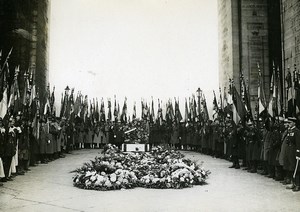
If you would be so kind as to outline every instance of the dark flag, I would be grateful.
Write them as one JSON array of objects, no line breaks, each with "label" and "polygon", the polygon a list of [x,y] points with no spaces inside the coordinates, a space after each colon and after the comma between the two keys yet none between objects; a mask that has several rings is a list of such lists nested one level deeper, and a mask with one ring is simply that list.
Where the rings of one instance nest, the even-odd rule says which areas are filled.
[{"label": "dark flag", "polygon": [[125,98],[122,111],[121,118],[121,122],[123,123],[127,123],[127,99],[125,96]]},{"label": "dark flag", "polygon": [[175,98],[175,119],[177,123],[181,123],[180,122],[182,119],[182,117],[179,106],[179,98],[177,103],[176,99]]},{"label": "dark flag", "polygon": [[134,102],[133,112],[132,116],[132,120],[135,120],[136,118],[136,102]]},{"label": "dark flag", "polygon": [[101,123],[105,123],[106,122],[105,111],[104,101],[102,97],[101,101],[100,114],[100,121]]},{"label": "dark flag", "polygon": [[154,123],[155,119],[154,106],[153,98],[152,97],[151,109],[150,118],[150,122],[153,123]]},{"label": "dark flag", "polygon": [[250,100],[250,96],[249,92],[248,87],[246,84],[243,73],[241,75],[241,87],[242,99],[244,103],[246,111],[246,120],[253,120],[253,117],[251,107]]},{"label": "dark flag", "polygon": [[287,114],[288,117],[293,117],[295,115],[294,110],[294,88],[293,84],[292,75],[289,70],[288,72],[285,79],[286,80],[287,90],[287,99],[288,103]]},{"label": "dark flag", "polygon": [[[242,100],[240,95],[239,95],[235,86],[233,86],[232,91],[233,91],[232,98],[233,96],[233,101],[234,111],[233,109],[234,120],[236,124],[241,120],[242,122],[245,121],[246,115],[247,113],[244,102]],[[234,110],[236,110],[236,113],[235,112]],[[236,116],[234,115],[236,114]]]},{"label": "dark flag", "polygon": [[259,64],[257,64],[258,68],[258,115],[257,113],[258,117],[266,108],[266,104],[265,95],[264,91],[263,80],[260,69]]},{"label": "dark flag", "polygon": [[108,99],[108,120],[111,121],[112,119],[111,105],[111,101],[112,100]]}]

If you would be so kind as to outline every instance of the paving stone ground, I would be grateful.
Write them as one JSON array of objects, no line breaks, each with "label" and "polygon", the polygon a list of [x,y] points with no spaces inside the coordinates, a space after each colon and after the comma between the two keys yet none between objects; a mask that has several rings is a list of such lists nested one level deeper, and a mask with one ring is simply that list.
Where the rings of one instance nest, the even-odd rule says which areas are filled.
[{"label": "paving stone ground", "polygon": [[13,181],[5,183],[3,187],[0,187],[0,211],[10,212],[25,211],[31,212],[38,211],[49,211],[53,212],[60,211],[66,211],[109,212],[113,211],[124,212],[177,212],[186,211],[190,212],[199,211],[252,211],[268,211],[272,212],[277,211],[300,212],[300,192],[293,192],[287,189],[281,184],[273,180],[257,174],[252,174],[242,170],[229,169],[230,162],[193,152],[183,152],[186,156],[199,162],[203,161],[205,168],[211,170],[212,173],[207,181],[207,185],[177,190],[175,189],[168,189],[164,190],[137,188],[128,190],[106,191],[102,191],[84,190],[73,187],[72,182],[73,173],[70,172],[96,156],[102,150],[94,149],[84,149],[68,154],[66,158],[59,159],[47,164],[41,164],[36,167],[31,167],[31,171],[22,176],[17,176]]}]

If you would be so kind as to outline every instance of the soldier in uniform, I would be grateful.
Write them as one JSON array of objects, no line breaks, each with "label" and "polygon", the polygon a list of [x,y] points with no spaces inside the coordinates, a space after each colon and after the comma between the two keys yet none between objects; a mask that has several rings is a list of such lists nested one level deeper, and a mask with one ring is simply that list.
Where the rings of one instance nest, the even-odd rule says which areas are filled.
[{"label": "soldier in uniform", "polygon": [[[14,125],[15,123],[15,119],[12,117],[11,116],[9,122],[8,127],[9,128],[5,130],[7,134],[6,133],[6,139],[4,134],[5,141],[4,146],[4,148],[5,150],[3,156],[3,162],[5,177],[1,179],[3,183],[9,180],[12,180],[10,176],[11,176],[11,167],[13,165],[13,157],[14,157],[16,153],[17,143],[17,135],[18,131],[15,127]],[[12,167],[12,168],[16,168],[14,167]],[[3,133],[3,128],[2,131]]]},{"label": "soldier in uniform", "polygon": [[[271,122],[270,129],[271,133],[270,140],[270,147],[268,159],[269,171],[268,170],[269,174],[268,177],[276,179],[277,176],[277,178],[281,177],[277,175],[276,176],[275,167],[279,165],[277,160],[276,159],[278,154],[280,150],[281,139],[281,135],[279,129],[279,125],[274,123],[275,122]],[[278,178],[277,180],[279,180]]]},{"label": "soldier in uniform", "polygon": [[[297,128],[296,127],[296,118],[292,117],[289,117],[288,120],[289,120],[289,124],[287,136],[287,145],[286,150],[285,165],[287,172],[287,177],[291,179],[293,179],[293,175],[296,165],[296,158],[297,146],[299,147],[300,134],[300,130]],[[299,191],[299,182],[297,182],[296,183],[295,178],[292,182],[292,184],[287,186],[287,189],[292,189],[296,191]]]},{"label": "soldier in uniform", "polygon": [[284,132],[283,132],[281,140],[282,140],[281,144],[280,153],[278,157],[279,162],[283,178],[284,178],[284,180],[280,182],[286,185],[291,183],[291,179],[287,176],[287,172],[285,164],[286,152],[286,151],[288,144],[288,140],[287,138],[289,125],[288,122],[289,122],[288,119],[285,119],[284,122]]},{"label": "soldier in uniform", "polygon": [[18,170],[18,174],[22,175],[25,173],[24,171],[28,170],[28,164],[30,156],[29,155],[29,142],[30,128],[28,124],[24,119],[22,120],[21,129],[22,133],[20,134],[19,139],[19,143],[18,148],[19,146],[18,157],[19,161]]},{"label": "soldier in uniform", "polygon": [[172,126],[171,142],[170,142],[173,148],[174,146],[177,150],[178,149],[179,139],[179,131],[178,127],[179,128],[175,121],[173,121]]},{"label": "soldier in uniform", "polygon": [[250,173],[250,171],[253,167],[253,172],[256,172],[256,168],[254,167],[253,166],[252,162],[253,146],[255,139],[255,134],[254,127],[252,121],[248,121],[247,125],[245,127],[245,134],[246,148],[245,146],[246,152],[246,168],[245,166],[244,170],[248,170]]},{"label": "soldier in uniform", "polygon": [[269,156],[270,148],[272,140],[272,138],[271,138],[273,133],[272,131],[273,125],[273,121],[271,118],[267,118],[265,122],[265,127],[264,132],[265,130],[263,141],[262,157],[263,173],[261,174],[266,175],[270,174],[269,165]]},{"label": "soldier in uniform", "polygon": [[256,173],[258,168],[259,162],[261,161],[261,157],[263,138],[263,132],[264,126],[260,117],[257,123],[259,125],[254,129],[254,133],[253,146],[251,160],[252,158],[252,167],[250,171],[248,172],[255,173]]},{"label": "soldier in uniform", "polygon": [[[6,133],[6,129],[4,127],[3,121],[1,117],[0,118],[0,181],[3,178],[5,178],[4,168],[3,165],[3,161],[2,161],[4,157],[5,149],[4,150],[5,145]],[[1,184],[0,182],[0,186],[3,186],[2,182]]]},{"label": "soldier in uniform", "polygon": [[231,146],[231,157],[233,165],[228,168],[233,168],[238,169],[240,168],[238,154],[238,139],[237,128],[236,124],[232,121],[230,125],[228,126],[230,130],[229,137],[229,142]]}]

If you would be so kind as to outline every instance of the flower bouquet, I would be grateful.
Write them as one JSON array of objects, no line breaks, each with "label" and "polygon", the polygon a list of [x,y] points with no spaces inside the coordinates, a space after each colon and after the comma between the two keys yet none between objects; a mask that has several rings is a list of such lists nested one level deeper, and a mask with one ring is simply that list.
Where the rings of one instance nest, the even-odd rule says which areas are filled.
[{"label": "flower bouquet", "polygon": [[113,145],[107,145],[103,154],[103,156],[97,157],[89,163],[85,163],[81,168],[74,170],[75,174],[74,179],[73,177],[74,186],[85,189],[106,190],[127,189],[137,187],[165,189],[170,188],[177,189],[195,186],[204,184],[210,172],[202,168],[201,165],[188,159],[186,159],[182,153],[172,150],[166,150],[161,147],[153,148],[151,152],[131,152],[129,153],[123,152]]}]

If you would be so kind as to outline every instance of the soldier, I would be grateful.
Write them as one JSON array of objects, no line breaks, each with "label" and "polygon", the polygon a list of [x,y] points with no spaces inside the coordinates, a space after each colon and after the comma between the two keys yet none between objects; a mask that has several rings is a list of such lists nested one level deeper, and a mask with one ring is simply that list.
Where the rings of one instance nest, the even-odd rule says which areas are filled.
[{"label": "soldier", "polygon": [[72,121],[66,123],[66,125],[65,134],[66,132],[66,152],[67,154],[71,152],[70,151],[74,149],[74,133],[75,129],[74,126],[74,122],[70,122]]},{"label": "soldier", "polygon": [[[253,166],[253,170],[254,168],[252,162],[253,147],[255,139],[255,133],[253,124],[251,120],[250,119],[247,123],[247,125],[245,127],[245,135],[246,148],[245,146],[246,152],[246,168],[245,166],[244,170],[248,170],[250,172]],[[255,171],[256,173],[256,168]],[[253,171],[254,173],[254,170]]]},{"label": "soldier", "polygon": [[172,126],[171,142],[170,142],[172,146],[176,148],[177,149],[178,149],[179,139],[179,128],[175,121],[173,121]]},{"label": "soldier", "polygon": [[122,143],[124,143],[124,137],[125,137],[122,126],[118,123],[117,122],[117,126],[116,124],[114,130],[114,134],[113,138],[114,138],[113,144],[115,144],[120,150],[121,148]]},{"label": "soldier", "polygon": [[40,121],[40,129],[39,146],[39,151],[40,155],[41,163],[48,163],[49,161],[46,154],[47,152],[47,144],[49,139],[48,137],[49,127],[45,120],[45,119],[40,118],[42,119],[38,120]]},{"label": "soldier", "polygon": [[270,174],[268,159],[269,159],[270,145],[271,147],[272,137],[271,139],[273,132],[273,121],[270,117],[266,119],[265,124],[265,131],[263,141],[262,157],[263,173],[261,174],[266,175]]},{"label": "soldier", "polygon": [[[285,160],[287,170],[288,172],[288,176],[291,180],[293,178],[293,174],[296,166],[297,158],[296,159],[297,145],[299,150],[300,131],[297,127],[296,129],[296,118],[292,117],[289,117],[288,120],[290,121],[289,124],[287,137],[286,158],[286,162]],[[289,189],[293,189],[293,191],[298,191],[300,190],[299,186],[299,182],[296,182],[295,179],[291,182],[293,183],[285,188]]]},{"label": "soldier", "polygon": [[257,123],[257,127],[254,130],[253,146],[251,160],[252,158],[252,167],[250,171],[248,172],[255,173],[256,173],[258,168],[259,163],[261,159],[262,146],[263,138],[263,132],[264,126],[260,117]]},{"label": "soldier", "polygon": [[279,126],[279,124],[275,124],[274,122],[275,121],[271,122],[270,131],[271,131],[270,144],[270,149],[268,159],[269,169],[269,173],[268,177],[276,179],[277,177],[277,180],[281,180],[279,175],[275,173],[277,172],[276,171],[275,167],[279,165],[278,160],[276,160],[278,154],[280,150],[281,140],[281,136]]},{"label": "soldier", "polygon": [[18,157],[19,161],[18,170],[18,174],[23,175],[24,175],[25,171],[27,171],[29,170],[28,165],[30,164],[28,164],[30,156],[29,149],[29,140],[30,130],[29,126],[24,119],[22,120],[21,129],[22,133],[20,134],[19,139],[19,143],[18,148],[19,146]]},{"label": "soldier", "polygon": [[15,124],[15,120],[13,116],[11,116],[9,120],[8,128],[6,131],[6,136],[4,147],[5,150],[3,156],[3,162],[5,177],[1,179],[3,183],[9,180],[12,180],[11,176],[11,172],[15,172],[15,170],[11,170],[16,168],[12,166],[16,165],[15,164],[15,160],[13,163],[13,158],[16,154],[17,144],[17,133],[20,132],[14,125]]},{"label": "soldier", "polygon": [[[5,176],[3,164],[2,160],[4,156],[5,151],[4,146],[5,148],[6,131],[4,127],[2,118],[0,116],[0,181],[1,179],[1,178],[5,178]],[[0,186],[3,186],[2,182],[1,184],[0,182]]]},{"label": "soldier", "polygon": [[228,127],[230,131],[229,136],[229,142],[231,146],[231,157],[233,165],[228,168],[233,168],[238,169],[240,168],[238,154],[238,139],[237,128],[236,124],[232,121],[230,125]]}]

